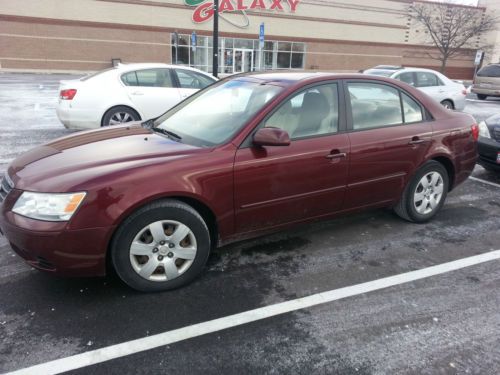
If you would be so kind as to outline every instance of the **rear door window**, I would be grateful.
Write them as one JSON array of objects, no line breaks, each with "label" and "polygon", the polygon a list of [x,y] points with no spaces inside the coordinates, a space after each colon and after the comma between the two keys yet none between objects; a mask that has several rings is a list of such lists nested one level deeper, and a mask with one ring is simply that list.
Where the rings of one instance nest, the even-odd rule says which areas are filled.
[{"label": "rear door window", "polygon": [[148,69],[135,71],[123,74],[121,78],[123,83],[128,86],[153,87],[157,87],[170,88],[174,87],[169,69],[160,68],[158,69]]},{"label": "rear door window", "polygon": [[416,79],[417,77],[416,87],[425,87],[442,86],[443,84],[439,78],[434,74],[429,72],[416,72]]},{"label": "rear door window", "polygon": [[362,130],[403,124],[420,122],[424,120],[422,106],[415,100],[405,93],[391,86],[379,83],[361,82],[350,82],[347,84],[351,107],[352,123],[353,130]]},{"label": "rear door window", "polygon": [[353,129],[360,130],[374,128],[391,125],[403,124],[403,117],[399,93],[397,89],[383,84],[359,82],[352,82],[348,84],[348,89],[351,105]]}]

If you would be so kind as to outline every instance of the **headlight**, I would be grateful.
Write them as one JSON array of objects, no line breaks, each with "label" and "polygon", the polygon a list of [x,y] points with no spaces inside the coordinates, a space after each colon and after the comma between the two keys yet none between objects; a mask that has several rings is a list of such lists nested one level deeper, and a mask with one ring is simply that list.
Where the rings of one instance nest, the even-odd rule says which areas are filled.
[{"label": "headlight", "polygon": [[16,213],[30,218],[48,221],[68,221],[76,211],[85,197],[86,193],[83,192],[62,194],[54,193],[45,193],[23,192],[16,202],[12,211]]},{"label": "headlight", "polygon": [[489,130],[485,122],[483,121],[482,121],[478,124],[479,130],[479,136],[482,137],[487,138],[491,138]]}]

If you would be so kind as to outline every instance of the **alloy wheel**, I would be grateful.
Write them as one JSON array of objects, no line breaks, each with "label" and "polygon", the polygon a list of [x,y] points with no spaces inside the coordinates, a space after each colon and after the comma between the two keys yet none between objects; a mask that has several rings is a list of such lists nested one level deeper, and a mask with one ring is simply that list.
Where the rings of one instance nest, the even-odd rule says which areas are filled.
[{"label": "alloy wheel", "polygon": [[417,184],[414,194],[413,204],[416,210],[419,214],[426,215],[434,211],[438,207],[443,195],[443,188],[444,184],[441,174],[435,171],[433,171],[424,175]]},{"label": "alloy wheel", "polygon": [[196,256],[197,250],[197,246],[196,239],[191,229],[184,224],[173,220],[164,220],[154,222],[146,226],[137,233],[131,244],[129,252],[131,265],[135,272],[143,278],[147,280],[160,282],[175,279],[187,271],[192,264]]}]

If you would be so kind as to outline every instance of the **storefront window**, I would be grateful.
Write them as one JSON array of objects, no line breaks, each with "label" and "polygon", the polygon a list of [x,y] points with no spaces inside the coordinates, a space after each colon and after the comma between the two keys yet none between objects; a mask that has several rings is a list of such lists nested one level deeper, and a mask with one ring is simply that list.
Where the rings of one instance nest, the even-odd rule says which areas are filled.
[{"label": "storefront window", "polygon": [[[220,38],[219,43],[219,73],[225,73],[229,74],[244,71],[275,70],[276,69],[303,69],[305,65],[305,43],[278,41],[265,41],[261,50],[259,39]],[[212,38],[208,36],[204,36],[198,35],[195,50],[192,49],[191,42],[191,35],[187,34],[178,34],[178,44],[175,43],[175,34],[172,34],[171,40],[172,58],[172,63],[194,67],[208,72],[212,72]]]}]

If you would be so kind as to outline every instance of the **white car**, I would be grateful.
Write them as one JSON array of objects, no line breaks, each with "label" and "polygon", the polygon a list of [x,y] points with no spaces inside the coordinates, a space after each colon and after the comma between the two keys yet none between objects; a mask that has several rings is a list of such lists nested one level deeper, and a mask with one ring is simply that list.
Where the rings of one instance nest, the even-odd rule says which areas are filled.
[{"label": "white car", "polygon": [[120,64],[116,67],[101,71],[79,79],[62,81],[59,88],[60,92],[59,101],[56,112],[59,119],[66,128],[77,129],[90,129],[132,121],[152,119],[159,116],[185,98],[216,81],[214,77],[202,71],[188,67],[154,63],[139,63],[137,64]]},{"label": "white car", "polygon": [[401,67],[384,65],[375,67],[362,72],[365,74],[384,76],[400,80],[417,88],[425,93],[448,109],[463,110],[465,106],[465,99],[467,94],[466,89],[463,84],[451,80],[442,74],[436,71],[428,69],[419,68]]}]

